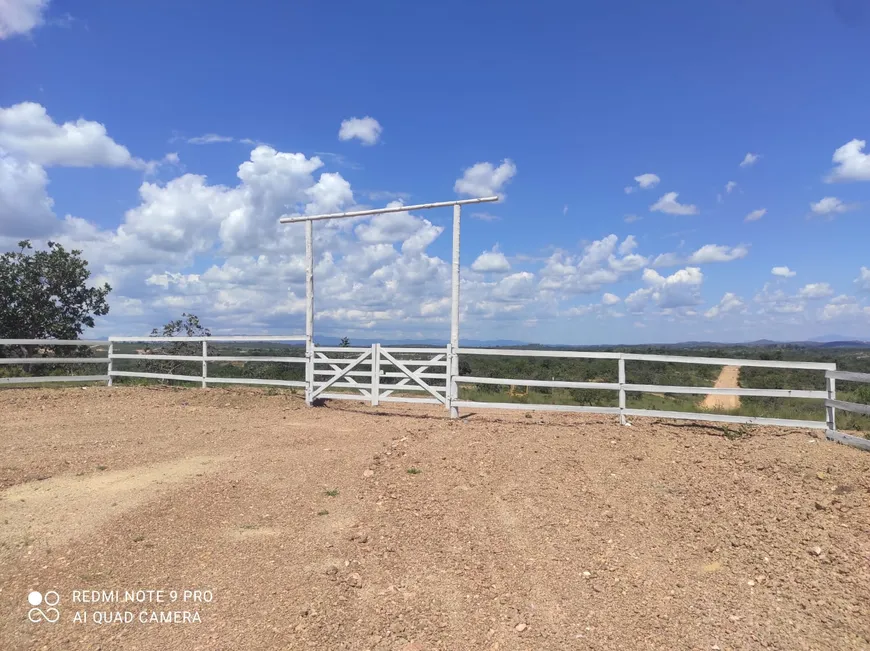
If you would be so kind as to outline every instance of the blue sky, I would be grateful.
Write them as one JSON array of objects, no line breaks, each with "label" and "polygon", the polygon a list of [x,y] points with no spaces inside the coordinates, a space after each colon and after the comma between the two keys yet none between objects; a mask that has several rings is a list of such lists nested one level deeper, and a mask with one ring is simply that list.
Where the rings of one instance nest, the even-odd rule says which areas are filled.
[{"label": "blue sky", "polygon": [[[0,14],[0,248],[9,249],[19,238],[54,239],[84,250],[98,280],[112,283],[111,314],[100,321],[96,334],[140,334],[187,310],[218,331],[235,333],[300,332],[303,323],[302,226],[278,226],[282,214],[438,201],[496,192],[502,202],[463,211],[463,336],[575,344],[806,338],[832,332],[861,337],[870,335],[870,255],[865,244],[870,203],[870,86],[862,81],[870,52],[870,7],[857,0],[658,2],[465,2],[413,3],[159,2],[87,3],[9,0]],[[449,327],[450,210],[317,225],[317,333],[372,338],[446,337]]]}]

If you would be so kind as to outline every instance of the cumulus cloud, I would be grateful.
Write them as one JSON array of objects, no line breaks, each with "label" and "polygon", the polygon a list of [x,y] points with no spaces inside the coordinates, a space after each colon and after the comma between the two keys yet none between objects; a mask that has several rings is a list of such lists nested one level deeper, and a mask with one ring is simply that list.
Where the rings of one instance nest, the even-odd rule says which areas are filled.
[{"label": "cumulus cloud", "polygon": [[824,282],[807,284],[798,291],[798,298],[813,300],[830,297],[835,293],[830,285],[830,284]]},{"label": "cumulus cloud", "polygon": [[[548,258],[541,272],[540,289],[567,293],[592,293],[598,291],[605,285],[614,283],[623,277],[644,267],[648,262],[648,258],[637,254],[626,252],[633,249],[633,244],[625,249],[625,241],[620,246],[619,239],[614,233],[600,240],[597,240],[585,246],[581,255],[577,256],[568,254],[564,251],[557,251]],[[623,248],[623,252],[619,253],[619,248]]]},{"label": "cumulus cloud", "polygon": [[3,0],[0,4],[0,40],[7,39],[13,36],[26,34],[44,23],[44,15],[50,0]]},{"label": "cumulus cloud", "polygon": [[853,320],[858,317],[862,317],[866,318],[870,317],[870,307],[863,306],[853,297],[845,295],[840,295],[830,301],[818,311],[818,318],[822,321],[847,320]]},{"label": "cumulus cloud", "polygon": [[110,138],[104,125],[81,118],[74,122],[56,124],[42,105],[32,102],[25,102],[0,109],[0,147],[9,153],[42,166],[90,167],[94,166],[148,168],[150,164],[140,159],[134,158],[127,149]]},{"label": "cumulus cloud", "polygon": [[775,276],[786,278],[793,277],[797,273],[791,270],[786,266],[778,266],[772,268],[771,273]]},{"label": "cumulus cloud", "polygon": [[611,293],[604,293],[602,297],[602,304],[609,306],[614,305],[622,301],[621,300],[620,297],[615,295]]},{"label": "cumulus cloud", "polygon": [[741,163],[740,162],[740,167],[748,167],[754,165],[760,157],[761,155],[752,153],[747,153]]},{"label": "cumulus cloud", "polygon": [[628,186],[624,189],[626,194],[630,194],[638,189],[650,189],[659,184],[660,179],[656,174],[650,173],[644,173],[633,178],[637,184],[636,186]]},{"label": "cumulus cloud", "polygon": [[483,253],[472,263],[471,270],[483,273],[506,273],[510,271],[511,267],[509,262],[502,252],[501,253],[496,245],[492,250]]},{"label": "cumulus cloud", "polygon": [[829,182],[850,181],[870,181],[870,155],[863,152],[866,145],[866,140],[854,139],[835,150],[832,160],[835,164],[834,168],[825,180]]},{"label": "cumulus cloud", "polygon": [[726,292],[718,304],[705,311],[704,316],[709,319],[726,314],[737,311],[743,308],[745,304],[743,300],[733,292]]},{"label": "cumulus cloud", "polygon": [[703,246],[689,256],[688,262],[692,264],[702,264],[718,262],[728,262],[745,257],[748,253],[748,248],[744,245],[740,245],[733,247],[709,244]]},{"label": "cumulus cloud", "polygon": [[810,204],[811,211],[817,215],[830,215],[838,213],[843,213],[850,210],[854,207],[846,204],[836,197],[825,197],[817,202]]},{"label": "cumulus cloud", "polygon": [[498,167],[488,162],[480,162],[464,170],[463,176],[455,181],[454,190],[459,194],[474,197],[482,197],[500,195],[505,185],[516,175],[517,169],[515,164],[509,159],[504,159]]},{"label": "cumulus cloud", "polygon": [[662,268],[682,265],[687,263],[692,264],[703,264],[728,262],[744,258],[748,255],[748,247],[742,244],[732,247],[724,245],[706,244],[687,256],[672,252],[660,254],[653,259],[650,266],[654,268]]},{"label": "cumulus cloud", "polygon": [[680,204],[677,200],[679,194],[676,192],[669,192],[664,195],[656,202],[650,206],[650,210],[656,212],[661,212],[673,215],[694,215],[699,213],[698,209],[695,205],[689,204]]},{"label": "cumulus cloud", "polygon": [[347,141],[356,138],[365,145],[373,145],[377,143],[380,138],[383,129],[379,122],[370,116],[360,118],[352,117],[341,122],[338,138],[342,141]]},{"label": "cumulus cloud", "polygon": [[866,291],[870,291],[870,268],[862,266],[859,272],[859,276],[853,282],[862,290]]},{"label": "cumulus cloud", "polygon": [[44,168],[34,163],[21,161],[0,151],[0,234],[12,238],[36,237],[48,234],[58,225],[52,209],[54,203],[47,193],[48,178]]},{"label": "cumulus cloud", "polygon": [[725,186],[725,190],[726,194],[730,194],[737,186],[738,185],[737,183],[733,181],[728,181]]},{"label": "cumulus cloud", "polygon": [[767,210],[763,208],[754,210],[747,214],[743,221],[748,222],[756,221],[762,218],[766,214]]},{"label": "cumulus cloud", "polygon": [[686,267],[666,277],[649,268],[644,270],[642,278],[647,287],[637,290],[625,298],[625,304],[628,310],[635,313],[644,311],[649,304],[653,304],[663,309],[683,308],[696,305],[701,303],[700,289],[703,282],[703,274],[698,267]]}]

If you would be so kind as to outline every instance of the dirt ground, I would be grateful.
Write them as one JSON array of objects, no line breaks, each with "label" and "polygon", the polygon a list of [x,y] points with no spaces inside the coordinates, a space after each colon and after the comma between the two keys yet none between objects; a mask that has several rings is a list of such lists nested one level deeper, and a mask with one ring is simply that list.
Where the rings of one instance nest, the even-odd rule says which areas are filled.
[{"label": "dirt ground", "polygon": [[[706,396],[701,404],[702,408],[713,410],[737,410],[740,406],[740,396],[718,395],[712,394]],[[740,368],[736,366],[724,366],[714,385],[715,388],[738,388]]]},{"label": "dirt ground", "polygon": [[[612,416],[487,411],[452,422],[440,410],[366,406],[347,402],[307,410],[297,396],[244,390],[116,388],[0,390],[0,645],[1,649],[213,649],[496,650],[869,649],[870,638],[870,454],[795,429],[753,428],[749,437],[730,441],[716,428],[636,418],[633,427],[620,427]],[[46,596],[37,609],[27,602],[33,590]]]}]

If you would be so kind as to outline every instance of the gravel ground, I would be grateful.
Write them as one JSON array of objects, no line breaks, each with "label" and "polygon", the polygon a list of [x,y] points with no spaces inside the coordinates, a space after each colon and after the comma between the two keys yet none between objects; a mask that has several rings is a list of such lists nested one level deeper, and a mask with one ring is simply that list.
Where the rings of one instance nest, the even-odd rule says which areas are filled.
[{"label": "gravel ground", "polygon": [[[870,637],[870,455],[797,430],[757,427],[747,439],[727,440],[717,428],[640,419],[627,429],[608,416],[486,411],[452,422],[439,409],[377,408],[346,402],[308,410],[296,396],[243,389],[112,388],[0,390],[0,649],[371,649],[375,650],[640,649],[869,649]],[[28,592],[59,593],[59,622],[29,621]],[[126,591],[165,590],[164,601],[123,601]],[[89,590],[119,591],[119,602],[83,603]]]}]

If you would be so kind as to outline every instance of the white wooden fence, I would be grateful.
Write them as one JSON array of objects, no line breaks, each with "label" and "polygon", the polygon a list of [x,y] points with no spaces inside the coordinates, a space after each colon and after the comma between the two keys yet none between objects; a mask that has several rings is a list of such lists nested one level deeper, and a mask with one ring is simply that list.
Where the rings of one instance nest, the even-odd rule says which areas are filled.
[{"label": "white wooden fence", "polygon": [[[111,385],[114,377],[128,377],[195,382],[204,386],[221,383],[301,387],[306,389],[306,401],[310,404],[320,399],[359,400],[375,405],[385,402],[439,404],[454,412],[456,408],[534,410],[607,414],[618,415],[622,424],[628,424],[628,417],[650,417],[758,425],[788,426],[824,430],[829,439],[870,450],[870,440],[836,431],[836,409],[870,415],[870,406],[837,400],[835,380],[870,383],[870,374],[837,371],[835,363],[717,358],[589,351],[532,350],[469,348],[386,347],[376,343],[369,347],[308,347],[305,357],[277,356],[231,356],[209,355],[208,343],[307,342],[304,335],[284,336],[190,337],[110,337],[108,341],[88,340],[0,340],[0,345],[73,346],[108,346],[107,357],[59,358],[10,357],[0,359],[0,364],[106,364],[106,373],[101,375],[22,377],[0,378],[0,384],[104,381]],[[657,362],[814,370],[825,372],[826,390],[725,388],[631,384],[626,381],[626,362]],[[630,392],[669,394],[723,395],[815,399],[823,401],[826,419],[819,421],[748,416],[707,412],[681,412],[627,408],[625,395]],[[618,382],[584,382],[462,376],[455,372],[460,355],[475,355],[577,359],[609,359],[617,362]],[[617,392],[617,407],[472,401],[460,399],[459,388],[461,384],[607,390]],[[272,362],[305,364],[305,380],[208,377],[208,362]],[[152,360],[201,362],[201,372],[198,376],[114,370],[114,360]],[[192,343],[202,344],[200,355],[114,353],[114,345],[120,343]]]}]

